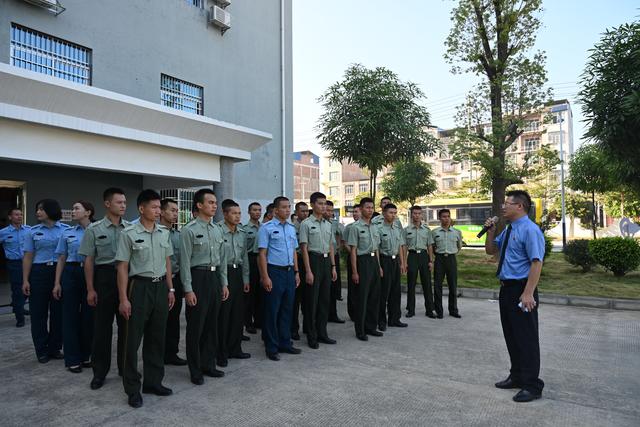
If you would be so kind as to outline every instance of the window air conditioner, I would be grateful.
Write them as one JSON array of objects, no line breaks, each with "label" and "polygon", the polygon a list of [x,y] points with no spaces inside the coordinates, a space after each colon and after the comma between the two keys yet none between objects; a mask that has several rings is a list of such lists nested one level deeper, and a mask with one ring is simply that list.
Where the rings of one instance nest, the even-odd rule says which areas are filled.
[{"label": "window air conditioner", "polygon": [[220,28],[224,34],[224,32],[231,27],[231,14],[223,9],[217,6],[212,6],[209,11],[208,22]]}]

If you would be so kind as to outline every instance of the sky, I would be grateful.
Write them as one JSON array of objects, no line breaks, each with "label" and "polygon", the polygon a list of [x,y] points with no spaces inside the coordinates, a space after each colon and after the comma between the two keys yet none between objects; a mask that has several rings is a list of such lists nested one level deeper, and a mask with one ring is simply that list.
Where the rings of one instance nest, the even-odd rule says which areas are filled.
[{"label": "sky", "polygon": [[[445,129],[454,126],[455,107],[462,103],[475,78],[471,75],[453,75],[443,56],[445,51],[444,42],[451,28],[450,14],[457,0],[399,0],[394,2],[375,0],[293,0],[293,86],[294,150],[310,150],[318,154],[323,153],[315,137],[317,120],[322,112],[317,99],[330,85],[342,79],[344,71],[352,64],[359,63],[369,68],[384,66],[397,73],[400,79],[417,83],[426,94],[424,103],[431,115],[432,124]],[[578,147],[585,129],[581,108],[576,99],[581,74],[588,59],[589,53],[606,29],[640,18],[640,2],[636,0],[545,0],[541,17],[543,25],[539,32],[535,49],[546,50],[548,85],[554,88],[554,99],[569,99],[574,116],[574,147]]]}]

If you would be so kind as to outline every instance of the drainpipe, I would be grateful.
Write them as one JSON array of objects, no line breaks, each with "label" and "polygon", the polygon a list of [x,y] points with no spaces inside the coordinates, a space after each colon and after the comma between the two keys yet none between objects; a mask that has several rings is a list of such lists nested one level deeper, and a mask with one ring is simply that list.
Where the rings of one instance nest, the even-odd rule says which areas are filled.
[{"label": "drainpipe", "polygon": [[286,194],[286,116],[286,109],[285,98],[286,92],[285,83],[286,85],[285,76],[285,0],[281,0],[280,4],[281,12],[280,22],[281,60],[281,135],[282,139],[281,143],[282,179],[282,189],[281,193],[284,197]]}]

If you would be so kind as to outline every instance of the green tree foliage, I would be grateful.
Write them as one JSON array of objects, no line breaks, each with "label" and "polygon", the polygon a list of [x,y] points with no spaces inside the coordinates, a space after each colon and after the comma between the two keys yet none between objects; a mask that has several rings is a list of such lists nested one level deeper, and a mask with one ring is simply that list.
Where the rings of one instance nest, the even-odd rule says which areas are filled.
[{"label": "green tree foliage", "polygon": [[601,265],[607,270],[612,271],[617,278],[623,276],[628,272],[637,269],[640,264],[640,246],[636,239],[619,237],[607,237],[589,242],[589,252],[596,262]]},{"label": "green tree foliage", "polygon": [[392,171],[385,176],[381,185],[383,192],[395,202],[402,202],[407,201],[410,205],[414,205],[417,199],[428,196],[437,190],[437,183],[432,177],[433,173],[430,165],[426,163],[419,158],[414,157],[410,159],[401,161],[393,165]]},{"label": "green tree foliage", "polygon": [[425,96],[415,83],[401,81],[395,73],[383,67],[368,69],[356,63],[346,70],[343,80],[330,86],[319,100],[324,111],[318,122],[318,138],[322,147],[329,152],[332,159],[341,161],[346,160],[370,171],[370,195],[375,198],[376,188],[374,184],[379,172],[384,168],[409,157],[431,154],[438,142],[427,132],[430,121],[429,115],[425,107],[419,103]]},{"label": "green tree foliage", "polygon": [[592,50],[582,78],[583,88],[579,96],[583,106],[583,112],[589,128],[585,136],[603,148],[605,153],[617,164],[612,173],[618,182],[628,184],[636,193],[640,194],[640,20],[607,30]]},{"label": "green tree foliage", "polygon": [[493,213],[497,215],[503,202],[506,187],[512,184],[523,183],[523,171],[505,161],[506,150],[516,141],[523,131],[528,114],[542,113],[543,104],[551,98],[551,91],[543,88],[547,81],[544,52],[538,51],[531,55],[527,54],[535,44],[537,31],[540,27],[541,0],[460,0],[452,13],[453,25],[445,43],[447,50],[444,58],[452,64],[454,73],[471,73],[480,77],[480,82],[469,95],[467,102],[458,109],[457,120],[459,128],[456,134],[458,142],[454,146],[454,158],[468,159],[482,168],[491,188]]}]

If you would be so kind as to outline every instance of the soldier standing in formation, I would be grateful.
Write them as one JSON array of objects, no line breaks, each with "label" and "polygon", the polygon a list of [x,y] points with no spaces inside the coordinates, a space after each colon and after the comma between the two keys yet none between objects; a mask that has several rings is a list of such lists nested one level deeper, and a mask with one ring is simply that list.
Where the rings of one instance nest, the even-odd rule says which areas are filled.
[{"label": "soldier standing in formation", "polygon": [[456,255],[460,250],[462,246],[462,235],[460,231],[452,227],[449,209],[442,209],[437,212],[442,226],[433,229],[433,236],[435,248],[435,269],[434,273],[435,289],[434,303],[437,316],[439,319],[443,319],[442,292],[442,287],[445,275],[449,291],[448,300],[448,309],[450,316],[457,318],[461,318],[457,305],[457,264]]},{"label": "soldier standing in formation", "polygon": [[419,275],[425,302],[426,317],[435,318],[432,290],[431,272],[433,271],[433,236],[431,231],[427,225],[422,222],[423,216],[423,212],[421,206],[412,206],[410,209],[411,223],[404,230],[404,234],[408,252],[407,257],[407,317],[413,317],[415,313],[416,298],[415,293],[418,275]]},{"label": "soldier standing in formation", "polygon": [[261,225],[260,220],[262,213],[262,208],[260,204],[256,202],[252,202],[248,208],[249,220],[243,227],[246,234],[248,257],[249,261],[250,291],[245,295],[247,303],[246,303],[245,326],[248,333],[253,334],[257,333],[256,328],[261,328],[262,323],[263,301],[263,291],[260,283],[260,279],[258,267],[258,253],[257,238],[259,229]]}]

